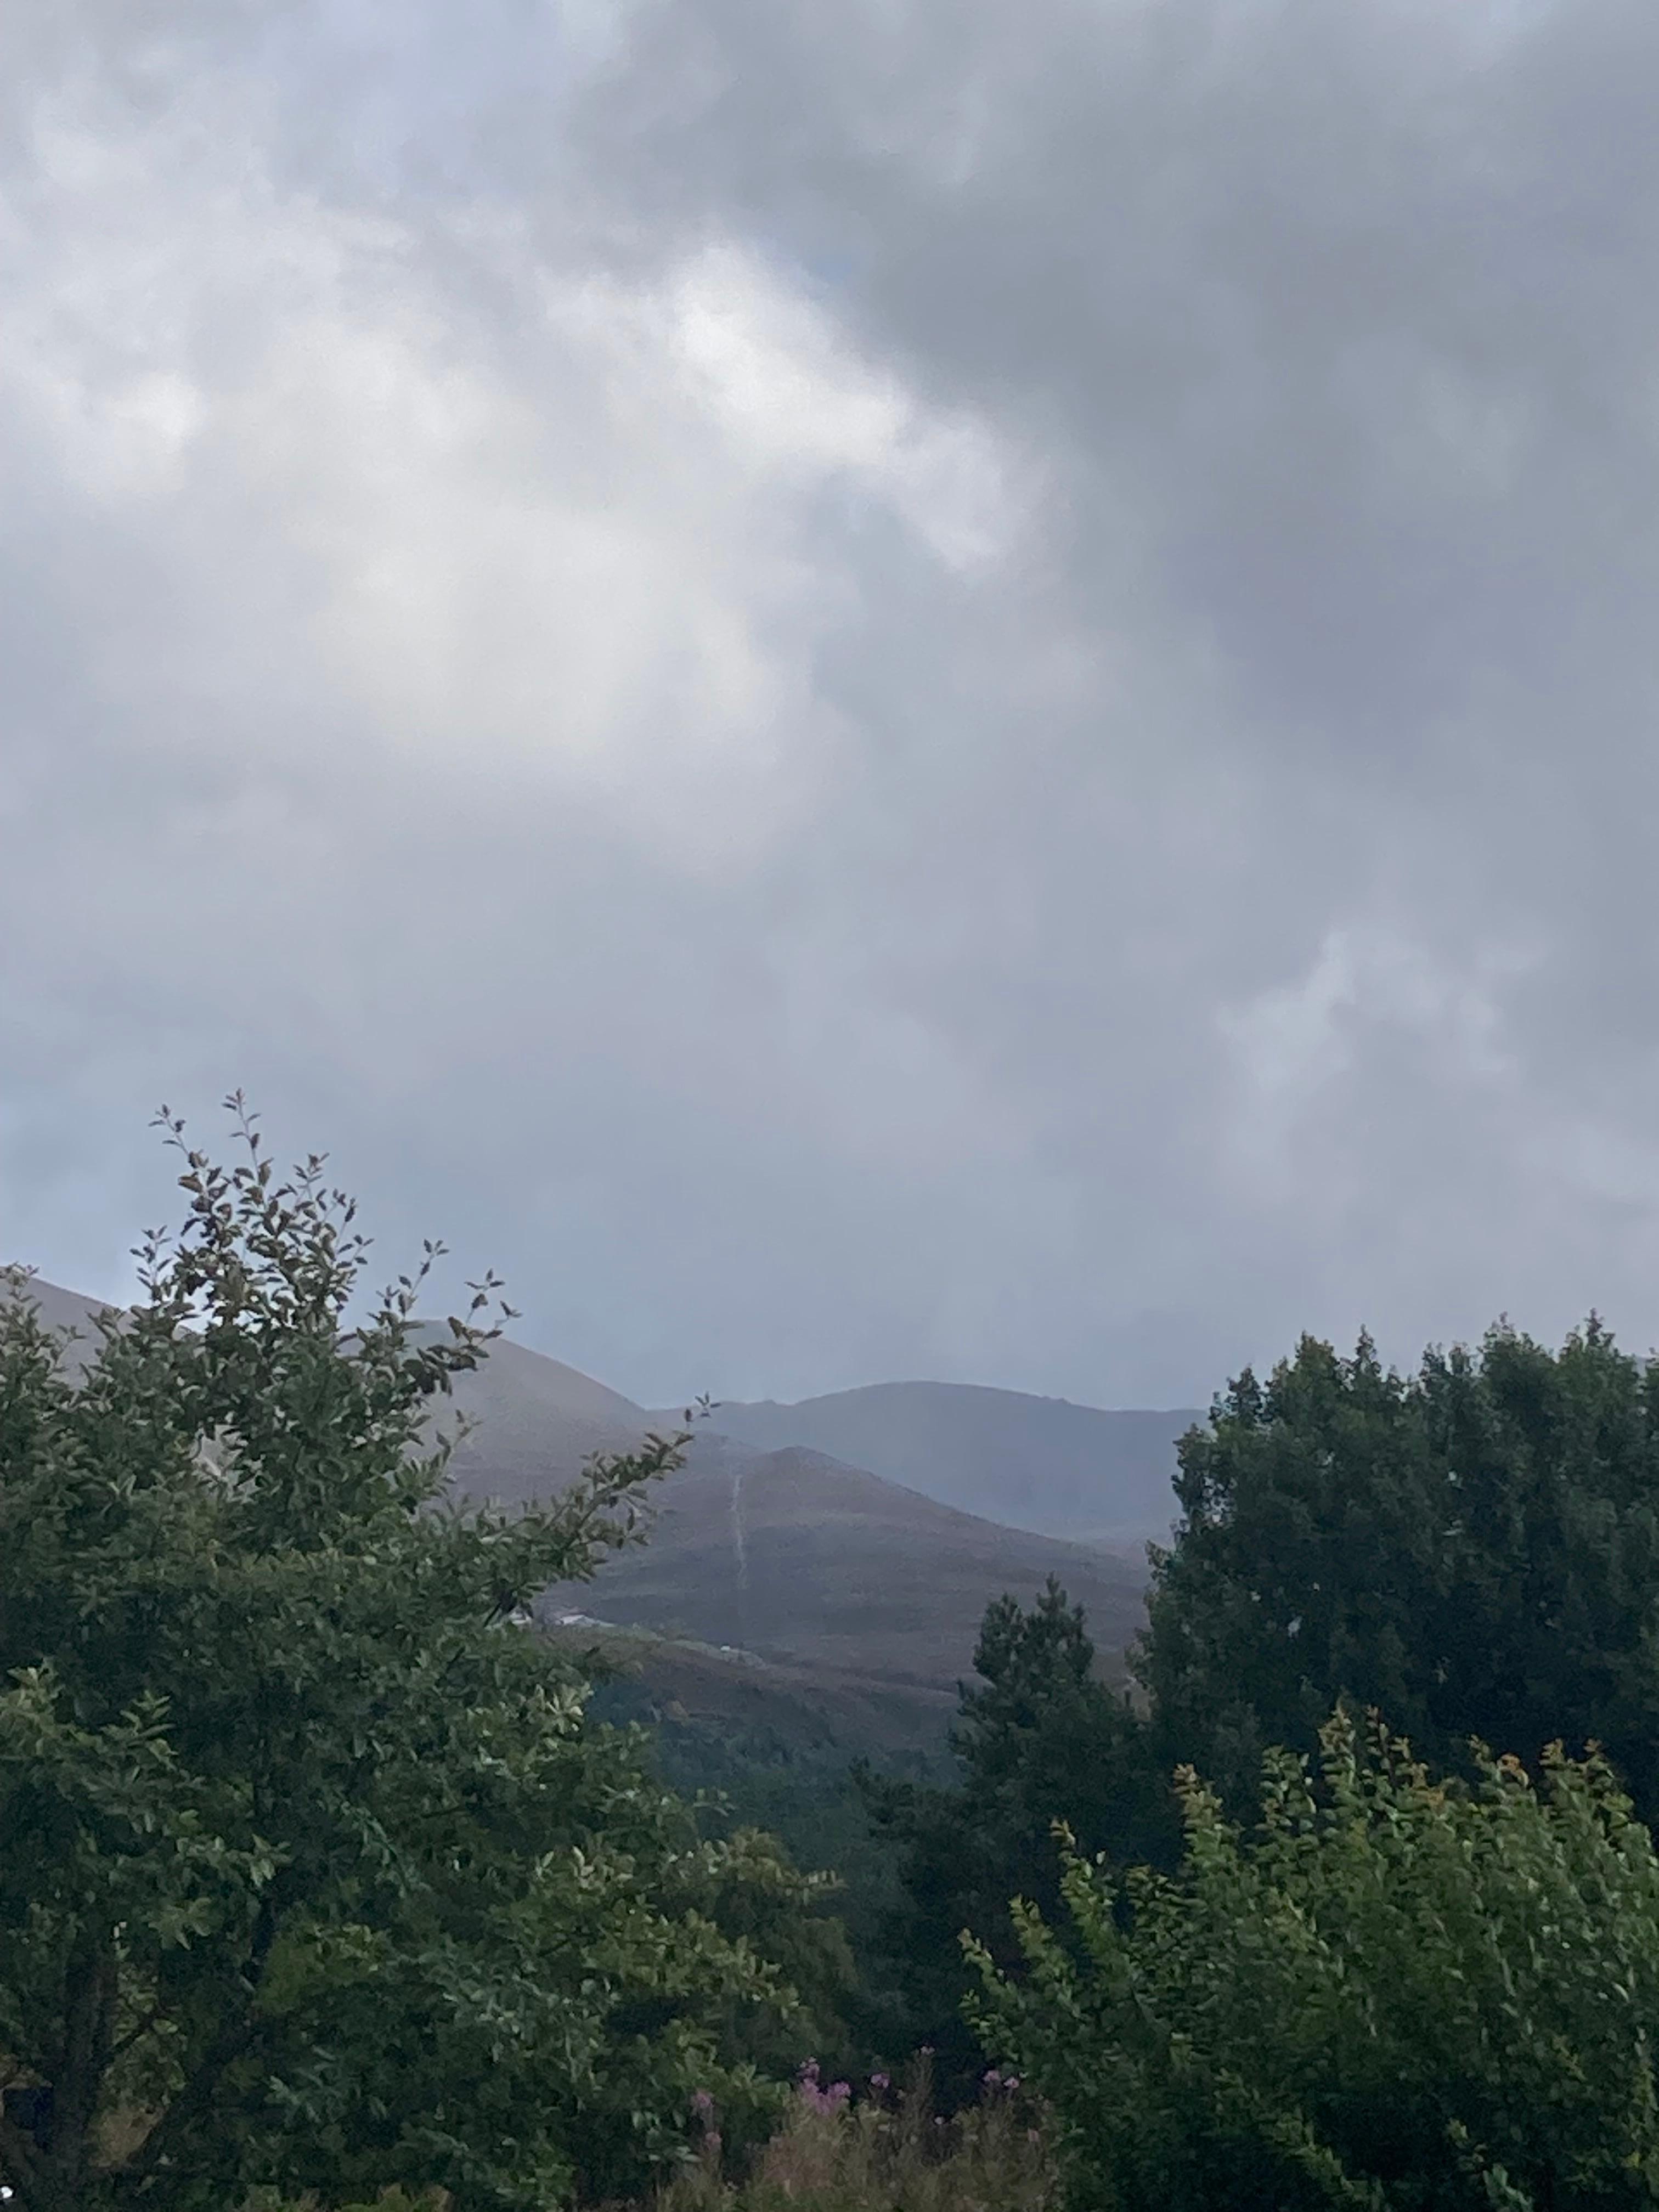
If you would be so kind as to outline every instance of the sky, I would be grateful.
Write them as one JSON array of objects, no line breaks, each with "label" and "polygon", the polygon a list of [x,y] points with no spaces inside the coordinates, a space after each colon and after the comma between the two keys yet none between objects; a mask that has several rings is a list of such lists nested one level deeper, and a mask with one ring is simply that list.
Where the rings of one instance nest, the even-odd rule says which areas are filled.
[{"label": "sky", "polygon": [[216,1150],[239,1085],[281,1154],[327,1151],[393,1273],[442,1237],[446,1291],[494,1266],[521,1313],[514,1333],[647,1402],[805,1394],[904,1376],[982,1382],[1105,1405],[1204,1404],[1238,1367],[1369,1328],[1390,1358],[1477,1335],[1498,1316],[1553,1341],[1595,1308],[1634,1350],[1659,1340],[1659,10],[1639,0],[21,0],[0,92],[0,1249],[83,1291],[130,1292],[134,1238],[179,1210],[150,1115],[165,1102]]}]

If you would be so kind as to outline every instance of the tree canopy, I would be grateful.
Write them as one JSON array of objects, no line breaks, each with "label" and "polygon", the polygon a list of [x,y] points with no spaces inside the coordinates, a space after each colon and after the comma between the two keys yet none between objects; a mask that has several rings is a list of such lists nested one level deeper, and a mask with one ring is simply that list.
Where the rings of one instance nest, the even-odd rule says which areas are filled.
[{"label": "tree canopy", "polygon": [[1147,1694],[1162,1756],[1197,1760],[1236,1802],[1269,1743],[1311,1751],[1322,1721],[1339,1698],[1381,1710],[1432,1764],[1456,1767],[1473,1736],[1533,1761],[1553,1739],[1604,1744],[1646,1819],[1659,1814],[1659,1367],[1621,1352],[1595,1317],[1557,1353],[1501,1324],[1474,1351],[1431,1352],[1408,1376],[1384,1369],[1367,1339],[1348,1359],[1310,1337],[1263,1382],[1246,1370],[1180,1447],[1180,1522],[1172,1547],[1155,1558],[1147,1634],[1133,1665]]},{"label": "tree canopy", "polygon": [[862,1787],[877,1832],[894,1850],[903,1901],[889,1921],[890,1978],[904,1991],[902,2032],[934,2046],[945,2086],[963,2087],[984,2063],[960,2013],[967,1983],[958,1939],[971,1927],[1004,1964],[1018,1955],[1010,1900],[1020,1895],[1051,1908],[1059,1901],[1061,1861],[1053,1827],[1062,1818],[1091,1850],[1108,1850],[1116,1859],[1169,1856],[1179,1844],[1173,1794],[1143,1753],[1144,1729],[1124,1696],[1101,1679],[1083,1614],[1053,1579],[1029,1609],[1007,1595],[987,1608],[974,1658],[977,1682],[961,1686],[957,1720],[950,1737],[959,1778],[949,1788],[866,1777]]},{"label": "tree canopy", "polygon": [[1334,1706],[1381,1710],[1437,1773],[1471,1773],[1471,1740],[1492,1743],[1534,1766],[1552,1741],[1601,1744],[1644,1819],[1659,1818],[1659,1367],[1622,1352],[1594,1317],[1557,1352],[1501,1324],[1475,1350],[1432,1351],[1407,1376],[1386,1369],[1366,1339],[1349,1358],[1310,1337],[1263,1382],[1246,1370],[1179,1445],[1176,1533],[1154,1556],[1147,1629],[1128,1661],[1140,1695],[1128,1701],[1100,1680],[1082,1613],[1053,1588],[1030,1609],[1006,1597],[988,1608],[954,1736],[957,1786],[871,1790],[878,1830],[893,1847],[905,1905],[890,1930],[913,2023],[965,2073],[975,2051],[950,2015],[962,1984],[952,1939],[971,1927],[1002,1966],[1018,1956],[1007,1899],[1021,1894],[1054,1917],[1060,1875],[1052,1824],[1065,1822],[1085,1853],[1170,1867],[1179,1845],[1171,1777],[1182,1762],[1197,1765],[1237,1815],[1253,1808],[1268,1746],[1311,1754]]},{"label": "tree canopy", "polygon": [[1034,2082],[1056,2113],[1075,2204],[1094,2212],[1538,2212],[1651,2205],[1659,2196],[1659,2110],[1652,2059],[1659,2038],[1659,1856],[1605,1761],[1546,1750],[1539,1789],[1517,1759],[1479,1754],[1470,1785],[1437,1784],[1403,1742],[1342,1715],[1326,1723],[1316,1763],[1279,1751],[1264,1761],[1260,1826],[1242,1831],[1188,1767],[1180,1778],[1188,1843],[1174,1875],[1140,1868],[1119,1880],[1103,1863],[1068,1852],[1063,1917],[1018,1913],[1027,1974],[1017,1980],[975,1946],[981,1992],[973,2011],[991,2049]]},{"label": "tree canopy", "polygon": [[638,1533],[647,1486],[677,1462],[677,1438],[598,1462],[564,1494],[515,1515],[453,1504],[431,1420],[452,1376],[488,1355],[493,1283],[478,1287],[471,1313],[434,1333],[415,1314],[426,1262],[351,1320],[367,1249],[318,1160],[283,1179],[245,1119],[242,1157],[228,1170],[183,1144],[184,1228],[146,1242],[137,1309],[105,1320],[76,1359],[40,1323],[21,1282],[0,1312],[0,2053],[11,2089],[0,2118],[0,2164],[22,2212],[222,2206],[248,2184],[349,2197],[399,2180],[512,2212],[636,2183],[682,2139],[691,2094],[713,2093],[735,2120],[767,2102],[767,2085],[734,2056],[733,2017],[786,2001],[763,1956],[766,1929],[811,1908],[813,1892],[752,1832],[705,1841],[684,1804],[650,1778],[632,1738],[586,1720],[583,1686],[520,1620],[524,1602]]}]

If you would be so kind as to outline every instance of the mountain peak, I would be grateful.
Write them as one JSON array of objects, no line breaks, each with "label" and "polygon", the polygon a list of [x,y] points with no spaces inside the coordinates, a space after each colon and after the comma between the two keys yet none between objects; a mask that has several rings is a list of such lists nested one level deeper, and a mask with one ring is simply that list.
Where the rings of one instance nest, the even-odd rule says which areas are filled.
[{"label": "mountain peak", "polygon": [[788,1404],[769,1401],[717,1406],[711,1426],[733,1441],[762,1450],[805,1445],[977,1516],[1052,1536],[1129,1546],[1166,1534],[1176,1512],[1173,1489],[1177,1439],[1204,1416],[1195,1409],[1107,1409],[983,1385],[899,1381],[861,1386]]}]

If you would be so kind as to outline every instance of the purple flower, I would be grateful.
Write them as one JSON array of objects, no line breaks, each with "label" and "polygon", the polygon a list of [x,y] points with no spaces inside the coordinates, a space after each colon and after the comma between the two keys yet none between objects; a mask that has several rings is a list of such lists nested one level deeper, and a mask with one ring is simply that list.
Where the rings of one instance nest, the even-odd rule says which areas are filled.
[{"label": "purple flower", "polygon": [[714,2107],[714,2100],[711,2093],[705,2088],[700,2088],[693,2093],[690,2101],[693,2111],[706,2122],[711,2118]]},{"label": "purple flower", "polygon": [[885,2072],[875,2072],[869,2077],[872,2088],[878,2092],[885,2092],[890,2087],[890,2078]]},{"label": "purple flower", "polygon": [[817,2114],[834,2114],[850,2100],[852,2093],[850,2082],[840,2080],[824,2087],[818,2080],[816,2063],[809,2069],[803,2069],[799,2080],[799,2095],[809,2110]]}]

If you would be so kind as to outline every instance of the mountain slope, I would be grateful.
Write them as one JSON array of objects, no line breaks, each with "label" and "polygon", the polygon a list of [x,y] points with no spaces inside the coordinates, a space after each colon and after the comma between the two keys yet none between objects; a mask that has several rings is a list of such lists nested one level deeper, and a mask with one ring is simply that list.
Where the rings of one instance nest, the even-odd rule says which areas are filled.
[{"label": "mountain slope", "polygon": [[[985,1606],[1006,1590],[1029,1602],[1053,1573],[1086,1608],[1103,1656],[1117,1656],[1141,1624],[1144,1571],[1106,1553],[973,1516],[818,1450],[756,1449],[700,1424],[685,1467],[660,1486],[657,1522],[648,1543],[608,1561],[595,1581],[550,1594],[544,1613],[571,1611],[753,1655],[799,1685],[815,1680],[861,1697],[900,1687],[933,1705],[967,1673]],[[658,1418],[581,1372],[518,1345],[498,1342],[478,1372],[457,1378],[453,1401],[437,1411],[446,1430],[460,1416],[474,1425],[452,1462],[452,1486],[459,1495],[515,1503],[558,1492],[595,1451],[630,1449],[653,1428],[678,1431],[679,1413]],[[87,1328],[97,1304],[39,1282],[31,1288],[50,1324]]]},{"label": "mountain slope", "polygon": [[98,1317],[116,1310],[104,1303],[32,1276],[22,1287],[26,1301],[33,1304],[42,1326],[70,1337],[61,1364],[67,1373],[79,1374],[99,1347]]},{"label": "mountain slope", "polygon": [[772,1401],[720,1405],[713,1425],[732,1441],[763,1449],[803,1446],[909,1486],[940,1502],[1003,1523],[1051,1535],[1130,1547],[1166,1534],[1176,1510],[1171,1487],[1176,1439],[1203,1416],[1194,1411],[1110,1411],[1019,1393],[970,1385],[900,1382],[863,1387],[786,1405]]},{"label": "mountain slope", "polygon": [[25,1297],[35,1305],[44,1326],[57,1330],[74,1329],[88,1340],[95,1341],[95,1324],[98,1316],[111,1310],[101,1302],[70,1291],[36,1277],[29,1279],[25,1286]]},{"label": "mountain slope", "polygon": [[[1085,1607],[1102,1655],[1119,1655],[1143,1621],[1144,1566],[1091,1547],[993,1522],[818,1450],[759,1449],[720,1433],[724,1412],[697,1427],[685,1467],[662,1484],[650,1541],[606,1562],[594,1582],[553,1592],[543,1609],[550,1619],[564,1610],[750,1652],[780,1666],[848,1681],[886,1682],[942,1693],[967,1674],[985,1606],[1007,1590],[1030,1602],[1052,1572]],[[465,1493],[519,1501],[562,1486],[594,1449],[628,1450],[652,1427],[673,1434],[683,1425],[678,1411],[655,1417],[571,1370],[516,1346],[496,1346],[483,1370],[457,1382],[456,1406],[478,1425],[454,1460],[454,1486]]]},{"label": "mountain slope", "polygon": [[774,1662],[942,1691],[970,1673],[973,1648],[986,1606],[1006,1591],[1030,1603],[1052,1573],[1087,1610],[1094,1640],[1109,1662],[1121,1652],[1142,1624],[1145,1571],[1097,1549],[997,1525],[807,1449],[750,1454],[718,1437],[699,1437],[685,1468],[665,1484],[656,1526],[647,1544],[609,1560],[592,1583],[554,1593],[549,1608],[579,1607],[608,1620],[744,1649]]},{"label": "mountain slope", "polygon": [[452,1431],[458,1414],[474,1425],[474,1432],[459,1445],[452,1463],[452,1480],[459,1491],[517,1504],[567,1486],[593,1453],[635,1449],[654,1426],[675,1435],[684,1425],[676,1415],[659,1421],[625,1397],[562,1363],[507,1341],[497,1341],[478,1370],[455,1378],[453,1399],[437,1415],[441,1426]]}]

